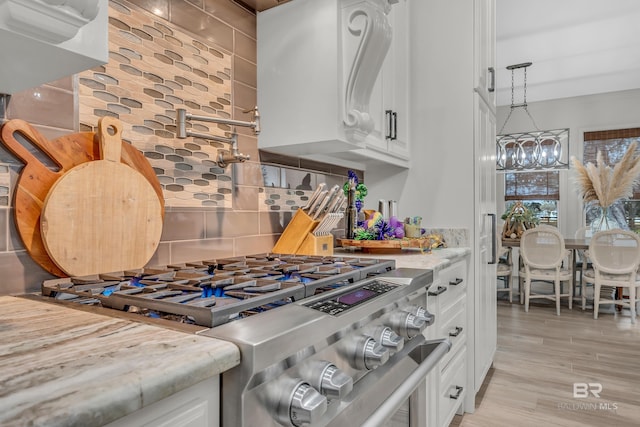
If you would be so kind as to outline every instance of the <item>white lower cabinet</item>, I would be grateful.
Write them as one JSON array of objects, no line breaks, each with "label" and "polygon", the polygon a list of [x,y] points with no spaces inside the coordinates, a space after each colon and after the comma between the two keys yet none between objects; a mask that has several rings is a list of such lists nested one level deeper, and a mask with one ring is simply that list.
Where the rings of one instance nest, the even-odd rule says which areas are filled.
[{"label": "white lower cabinet", "polygon": [[165,398],[106,425],[106,427],[189,427],[217,427],[219,423],[219,418],[220,409],[219,405],[220,391],[220,385],[219,376],[215,376]]},{"label": "white lower cabinet", "polygon": [[464,410],[463,403],[467,393],[468,371],[469,364],[474,362],[467,351],[468,319],[467,301],[468,277],[467,260],[457,262],[446,268],[436,272],[433,285],[429,288],[427,299],[427,310],[435,316],[435,323],[424,331],[428,339],[447,338],[451,341],[452,347],[439,363],[437,368],[429,375],[427,383],[427,399],[428,411],[427,418],[429,427],[444,427],[449,425],[457,412],[461,414]]},{"label": "white lower cabinet", "polygon": [[448,426],[456,413],[461,411],[461,407],[467,391],[465,386],[466,382],[466,374],[467,356],[466,345],[459,349],[461,350],[454,354],[454,358],[444,368],[440,373],[438,380],[439,384],[437,398],[437,426]]}]

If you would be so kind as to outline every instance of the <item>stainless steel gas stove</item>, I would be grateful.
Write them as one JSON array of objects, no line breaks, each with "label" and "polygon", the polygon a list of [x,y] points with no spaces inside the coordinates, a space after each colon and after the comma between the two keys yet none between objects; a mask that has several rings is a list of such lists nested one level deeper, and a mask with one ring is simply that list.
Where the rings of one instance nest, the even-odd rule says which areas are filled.
[{"label": "stainless steel gas stove", "polygon": [[171,319],[208,327],[212,327],[243,318],[303,299],[328,290],[347,285],[371,276],[392,270],[396,264],[389,260],[346,257],[326,257],[261,254],[257,255],[203,261],[94,276],[65,278],[45,281],[42,286],[42,295],[66,301],[111,308],[123,311],[140,313],[146,316]]},{"label": "stainless steel gas stove", "polygon": [[448,340],[425,341],[422,331],[433,322],[433,317],[424,309],[433,274],[430,270],[396,269],[393,261],[367,258],[298,256],[263,254],[251,256],[206,261],[90,277],[50,280],[42,284],[42,295],[65,301],[94,305],[202,326],[198,333],[236,343],[241,353],[241,365],[222,374],[222,427],[287,426],[384,426],[390,418],[404,425],[424,425],[426,421],[425,377],[450,348]]}]

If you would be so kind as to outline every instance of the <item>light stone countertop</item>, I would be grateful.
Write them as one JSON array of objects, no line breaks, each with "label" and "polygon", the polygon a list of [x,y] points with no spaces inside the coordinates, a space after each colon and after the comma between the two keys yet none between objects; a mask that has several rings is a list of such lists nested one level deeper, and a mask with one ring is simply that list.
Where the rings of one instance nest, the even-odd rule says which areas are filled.
[{"label": "light stone countertop", "polygon": [[435,272],[445,268],[459,260],[461,260],[471,254],[470,248],[466,247],[457,247],[455,248],[446,248],[436,249],[430,252],[422,252],[418,249],[403,249],[400,253],[394,254],[386,254],[368,253],[341,248],[334,248],[334,255],[354,256],[368,258],[392,259],[396,261],[396,268],[410,268],[431,269]]},{"label": "light stone countertop", "polygon": [[239,350],[234,344],[213,338],[203,337],[160,327],[13,296],[1,296],[0,301],[0,423],[3,427],[14,426],[98,426],[108,423],[236,366],[240,360]]}]

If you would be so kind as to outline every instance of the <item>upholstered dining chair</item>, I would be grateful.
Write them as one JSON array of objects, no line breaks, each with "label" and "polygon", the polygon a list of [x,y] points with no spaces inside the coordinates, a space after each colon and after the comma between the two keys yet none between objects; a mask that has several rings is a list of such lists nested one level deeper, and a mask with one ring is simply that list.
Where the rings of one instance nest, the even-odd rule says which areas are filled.
[{"label": "upholstered dining chair", "polygon": [[[622,306],[630,309],[632,322],[636,323],[636,308],[637,290],[640,285],[640,276],[637,271],[640,266],[640,237],[633,231],[618,229],[596,232],[591,238],[587,255],[593,264],[593,268],[585,271],[583,277],[585,282],[593,283],[594,289],[593,303],[594,307],[594,319],[598,319],[599,306],[603,304],[613,304]],[[616,298],[614,288],[628,289],[628,301],[621,295]],[[582,292],[582,304],[583,310],[586,302],[584,286]]]},{"label": "upholstered dining chair", "polygon": [[[530,300],[536,298],[548,299],[556,302],[556,313],[560,316],[560,305],[561,297],[568,297],[568,307],[572,310],[573,290],[570,284],[573,272],[569,269],[571,252],[565,248],[564,239],[556,227],[536,227],[525,231],[521,236],[520,247],[520,253],[523,265],[520,270],[520,274],[524,279],[525,311],[528,312]],[[534,282],[553,282],[554,294],[532,293],[532,284]],[[561,293],[561,282],[568,282],[568,293]]]},{"label": "upholstered dining chair", "polygon": [[496,271],[497,279],[504,281],[504,287],[497,288],[497,292],[508,292],[509,296],[509,302],[512,303],[513,297],[513,284],[511,279],[512,273],[512,248],[503,246],[502,243],[501,238],[498,238],[498,261]]}]

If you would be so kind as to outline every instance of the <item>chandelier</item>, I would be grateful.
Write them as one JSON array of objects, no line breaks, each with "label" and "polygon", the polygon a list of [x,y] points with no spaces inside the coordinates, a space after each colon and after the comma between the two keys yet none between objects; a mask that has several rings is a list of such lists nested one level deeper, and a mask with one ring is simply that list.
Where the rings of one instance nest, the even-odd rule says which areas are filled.
[{"label": "chandelier", "polygon": [[[569,169],[569,129],[540,130],[536,124],[527,107],[526,96],[527,82],[526,78],[527,68],[533,63],[528,62],[505,67],[511,71],[511,104],[510,111],[496,138],[496,170],[502,172],[520,172],[565,169]],[[527,114],[533,124],[535,131],[504,134],[502,133],[514,110],[521,107]],[[523,69],[524,79],[524,89],[523,102],[519,104],[514,104],[514,71],[518,69]]]}]

